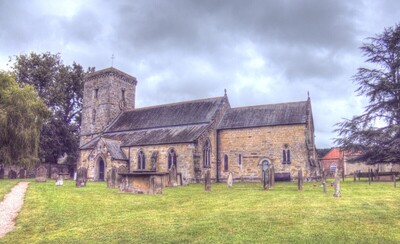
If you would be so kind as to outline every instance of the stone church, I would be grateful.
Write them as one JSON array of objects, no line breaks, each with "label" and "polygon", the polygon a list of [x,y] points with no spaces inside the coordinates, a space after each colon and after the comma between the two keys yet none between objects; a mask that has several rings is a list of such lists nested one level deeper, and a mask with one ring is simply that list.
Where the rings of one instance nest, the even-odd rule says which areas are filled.
[{"label": "stone church", "polygon": [[277,179],[292,180],[296,178],[298,170],[302,169],[304,176],[309,179],[319,176],[320,166],[317,160],[314,138],[314,126],[310,98],[304,101],[231,108],[227,94],[217,97],[139,108],[135,108],[135,91],[137,83],[136,78],[112,67],[89,74],[85,77],[80,147],[80,159],[77,166],[87,168],[88,179],[96,181],[108,181],[119,172],[145,171],[168,172],[173,166],[176,171],[177,183],[184,184],[203,181],[206,170],[210,172],[213,181],[225,181],[231,171],[235,180],[250,181],[260,181],[262,176],[262,165],[274,166]]}]

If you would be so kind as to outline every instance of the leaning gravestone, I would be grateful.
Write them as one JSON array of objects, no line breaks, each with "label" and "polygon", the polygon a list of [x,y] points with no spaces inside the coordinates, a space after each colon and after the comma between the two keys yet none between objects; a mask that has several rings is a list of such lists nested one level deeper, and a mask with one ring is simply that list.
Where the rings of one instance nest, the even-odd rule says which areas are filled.
[{"label": "leaning gravestone", "polygon": [[339,197],[341,196],[340,187],[340,173],[337,167],[335,171],[335,176],[334,189],[335,193],[332,195],[335,197]]},{"label": "leaning gravestone", "polygon": [[16,171],[12,170],[10,170],[8,176],[9,179],[16,179],[17,178],[17,174]]},{"label": "leaning gravestone", "polygon": [[0,169],[0,179],[4,179],[4,169],[2,166]]},{"label": "leaning gravestone", "polygon": [[233,176],[232,172],[229,172],[227,181],[227,185],[230,189],[233,185]]},{"label": "leaning gravestone", "polygon": [[77,170],[77,174],[76,187],[84,187],[86,186],[87,178],[87,169],[85,167],[81,167]]},{"label": "leaning gravestone", "polygon": [[299,191],[303,190],[303,173],[301,168],[298,172],[298,189]]},{"label": "leaning gravestone", "polygon": [[211,191],[211,181],[210,170],[206,170],[205,175],[205,191]]},{"label": "leaning gravestone", "polygon": [[42,166],[39,166],[36,170],[36,176],[35,178],[37,182],[46,182],[47,180],[47,171],[46,167]]}]

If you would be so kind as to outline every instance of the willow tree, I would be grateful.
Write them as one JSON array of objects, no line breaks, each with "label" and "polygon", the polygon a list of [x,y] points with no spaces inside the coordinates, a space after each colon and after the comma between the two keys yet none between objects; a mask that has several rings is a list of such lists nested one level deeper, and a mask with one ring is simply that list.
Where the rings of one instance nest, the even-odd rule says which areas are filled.
[{"label": "willow tree", "polygon": [[400,24],[393,27],[385,29],[383,33],[367,39],[367,42],[362,45],[361,49],[366,58],[367,67],[359,68],[354,80],[359,86],[357,90],[359,96],[365,96],[369,98],[369,103],[363,114],[344,121],[338,124],[336,131],[340,135],[336,142],[344,150],[354,152],[357,156],[353,158],[353,161],[361,161],[369,164],[384,163],[400,163]]},{"label": "willow tree", "polygon": [[39,137],[40,131],[44,121],[49,115],[49,111],[44,103],[38,96],[34,88],[28,85],[21,88],[16,81],[8,74],[0,72],[0,164],[9,164],[29,166],[38,162]]}]

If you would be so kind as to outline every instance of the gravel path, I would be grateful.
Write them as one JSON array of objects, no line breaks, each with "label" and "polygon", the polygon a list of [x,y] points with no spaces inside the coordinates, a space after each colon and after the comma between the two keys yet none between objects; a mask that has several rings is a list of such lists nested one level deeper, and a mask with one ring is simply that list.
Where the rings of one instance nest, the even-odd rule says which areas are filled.
[{"label": "gravel path", "polygon": [[21,182],[12,188],[12,189],[4,198],[4,199],[0,204],[0,238],[9,232],[13,230],[15,223],[14,221],[18,214],[23,204],[24,197],[28,186],[29,182]]}]

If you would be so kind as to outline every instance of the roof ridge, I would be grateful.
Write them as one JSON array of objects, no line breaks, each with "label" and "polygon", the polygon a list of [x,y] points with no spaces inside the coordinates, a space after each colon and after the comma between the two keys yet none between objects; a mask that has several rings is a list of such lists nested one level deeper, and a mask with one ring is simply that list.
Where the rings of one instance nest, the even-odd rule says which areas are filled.
[{"label": "roof ridge", "polygon": [[277,105],[292,104],[301,103],[305,103],[308,101],[296,101],[294,102],[285,102],[279,103],[265,104],[253,105],[247,106],[233,107],[230,109],[238,109],[253,108],[258,107],[273,106]]},{"label": "roof ridge", "polygon": [[156,105],[146,106],[147,107],[134,108],[128,109],[125,111],[123,112],[128,112],[132,111],[148,109],[160,107],[169,106],[177,105],[187,103],[199,102],[203,101],[219,99],[223,99],[225,97],[223,96],[218,96],[220,97],[215,97],[199,99],[185,101],[169,103]]},{"label": "roof ridge", "polygon": [[195,123],[183,124],[175,125],[163,126],[151,127],[136,129],[119,130],[115,131],[107,131],[102,135],[117,133],[123,133],[137,131],[143,131],[159,129],[169,128],[180,127],[184,127],[200,125],[208,125],[211,123],[209,122],[197,122],[199,123]]}]

